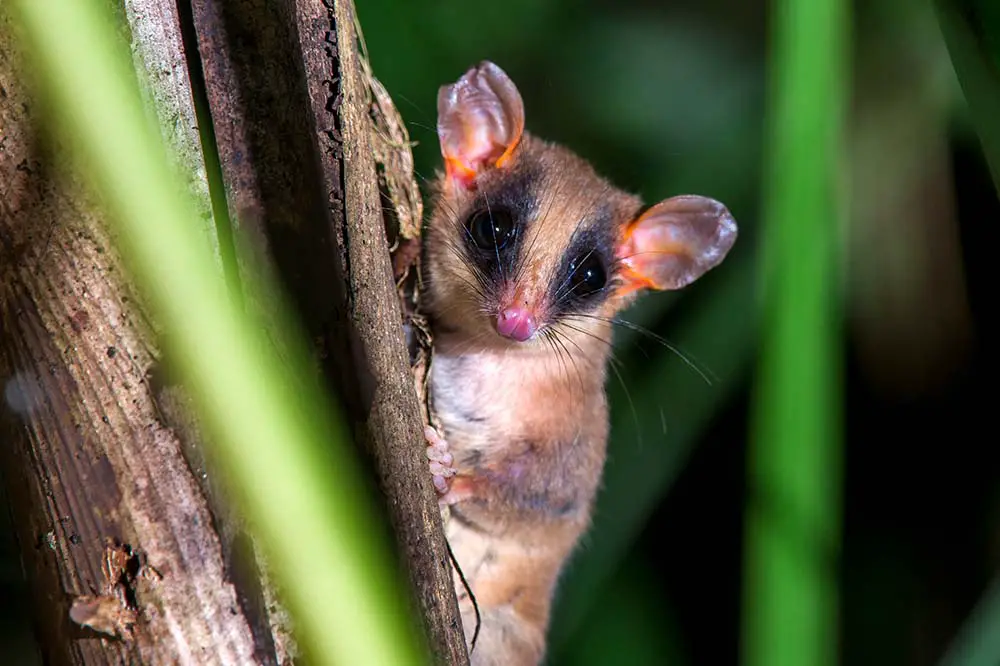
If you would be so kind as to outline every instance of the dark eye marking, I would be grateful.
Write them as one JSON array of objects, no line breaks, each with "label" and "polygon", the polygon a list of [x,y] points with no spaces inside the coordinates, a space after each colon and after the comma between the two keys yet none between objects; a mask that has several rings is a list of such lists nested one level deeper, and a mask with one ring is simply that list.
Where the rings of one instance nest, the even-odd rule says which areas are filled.
[{"label": "dark eye marking", "polygon": [[610,215],[598,214],[577,230],[561,260],[559,268],[550,288],[551,316],[556,317],[565,314],[591,309],[601,302],[610,292],[608,288],[614,271],[614,232]]},{"label": "dark eye marking", "polygon": [[607,283],[607,272],[600,255],[596,250],[592,249],[577,257],[570,262],[566,298],[585,298],[602,290]]},{"label": "dark eye marking", "polygon": [[464,259],[474,275],[483,295],[492,297],[518,272],[524,228],[537,214],[538,202],[534,192],[539,182],[540,170],[532,161],[517,163],[513,171],[499,174],[497,178],[482,184],[476,199],[457,220],[462,240]]},{"label": "dark eye marking", "polygon": [[510,210],[503,206],[494,206],[475,210],[469,217],[466,223],[469,238],[479,250],[490,253],[501,251],[508,247],[516,236],[517,230]]}]

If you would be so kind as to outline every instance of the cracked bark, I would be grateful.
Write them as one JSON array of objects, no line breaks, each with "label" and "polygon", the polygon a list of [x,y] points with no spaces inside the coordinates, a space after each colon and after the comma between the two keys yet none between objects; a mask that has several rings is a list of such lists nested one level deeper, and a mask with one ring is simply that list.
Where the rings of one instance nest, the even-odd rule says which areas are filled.
[{"label": "cracked bark", "polygon": [[[0,10],[0,369],[6,396],[2,411],[3,477],[32,594],[38,642],[47,662],[57,664],[158,663],[280,664],[295,657],[294,643],[237,512],[221,499],[195,424],[188,419],[183,392],[162,375],[156,327],[125,272],[108,230],[81,183],[63,169],[63,147],[40,134],[37,114],[12,43],[10,19]],[[358,440],[370,452],[404,567],[410,575],[418,613],[439,664],[468,664],[439,512],[426,469],[418,408],[403,342],[399,305],[390,270],[350,2],[313,0],[191,0],[190,4],[168,0],[125,0],[123,9],[147,100],[163,121],[200,205],[221,266],[232,283],[248,284],[251,252],[277,277],[315,346],[317,370],[341,400]],[[101,558],[108,536],[132,545],[164,578],[135,581],[144,622],[135,642],[112,640],[68,621],[72,596],[96,593],[102,586]],[[214,213],[230,220],[234,240],[216,230],[208,188],[214,172],[205,170],[193,101],[202,76],[211,118],[200,118],[218,145],[224,200],[215,201]],[[276,297],[244,288],[245,306],[266,325]],[[200,55],[200,63],[187,63],[184,53]]]}]

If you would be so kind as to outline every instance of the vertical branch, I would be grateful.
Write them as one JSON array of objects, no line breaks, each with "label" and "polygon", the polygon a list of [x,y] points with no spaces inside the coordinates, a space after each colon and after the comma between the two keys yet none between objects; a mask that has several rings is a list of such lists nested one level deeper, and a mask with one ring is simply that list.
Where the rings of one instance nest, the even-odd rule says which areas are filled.
[{"label": "vertical branch", "polygon": [[[345,220],[338,241],[348,274],[348,313],[356,328],[356,338],[351,340],[355,358],[367,368],[377,383],[364,412],[368,417],[369,448],[374,452],[379,478],[390,509],[390,517],[422,609],[425,627],[440,664],[462,664],[468,662],[452,579],[452,573],[435,492],[430,481],[418,405],[403,339],[399,301],[392,277],[372,149],[366,88],[359,56],[352,0],[335,0],[337,45],[340,57],[341,113],[344,146]],[[313,95],[313,109],[319,118],[318,95]],[[300,3],[318,6],[318,0]]]},{"label": "vertical branch", "polygon": [[[124,133],[144,157],[131,161],[134,170],[163,185],[140,202],[118,166],[130,161],[100,143],[100,115],[74,116],[71,124],[100,171],[94,179],[122,221],[123,239],[114,236],[83,195],[84,185],[50,168],[67,147],[40,150],[22,84],[31,79],[9,49],[0,49],[4,149],[0,166],[5,188],[0,220],[2,263],[0,360],[17,413],[7,424],[19,443],[7,464],[24,549],[40,544],[33,578],[44,607],[48,655],[54,663],[86,663],[124,659],[146,663],[211,654],[213,663],[277,663],[289,656],[260,603],[260,572],[233,566],[242,528],[203,480],[206,461],[194,422],[174,423],[172,387],[162,382],[160,340],[116,249],[121,240],[130,247],[159,315],[172,324],[173,347],[200,400],[234,412],[253,403],[257,414],[280,414],[285,393],[242,380],[225,396],[201,349],[234,349],[242,360],[254,343],[236,325],[197,253],[184,256],[185,273],[164,271],[159,251],[193,242],[190,230],[176,226],[188,209],[168,203],[171,180],[160,171],[136,124]],[[180,170],[193,176],[202,219],[211,220],[188,71],[204,77],[230,217],[235,227],[247,309],[268,329],[292,368],[300,367],[294,344],[281,333],[286,308],[272,291],[257,291],[261,256],[265,274],[277,275],[315,343],[314,365],[338,390],[358,437],[372,453],[435,655],[441,663],[468,663],[436,498],[428,477],[417,402],[404,348],[398,299],[392,281],[369,135],[369,122],[354,32],[353,7],[312,1],[194,0],[187,18],[166,0],[126,0],[124,7],[147,100],[182,156]],[[104,539],[125,540],[164,575],[161,584],[131,581],[145,629],[134,642],[114,642],[70,624],[66,613],[74,595],[101,594],[109,588],[102,565]],[[312,453],[291,448],[278,460],[265,447],[239,459],[239,444],[255,441],[254,433],[210,410],[208,424],[245,485],[276,469],[300,471]],[[282,535],[282,547],[271,551],[285,570],[305,567],[287,529],[271,530]],[[402,640],[369,645],[370,658],[407,652]],[[201,66],[182,60],[181,28],[202,55]],[[203,227],[214,250],[216,274],[227,253],[210,223]],[[315,576],[325,587],[295,588],[297,607],[338,578]],[[51,53],[36,52],[59,77],[73,70]],[[335,493],[348,497],[354,484],[344,460]],[[141,210],[158,232],[157,238],[138,233],[134,216]],[[261,349],[260,382],[276,371],[269,350]],[[298,495],[284,498],[300,516],[317,517]],[[252,510],[276,527],[270,504],[251,501]],[[308,626],[315,639],[321,612],[309,607]],[[299,395],[301,412],[315,416],[316,402]],[[177,324],[196,318],[200,333]],[[292,410],[270,425],[286,427]],[[329,424],[315,417],[314,435]],[[337,642],[323,637],[324,648],[340,649]],[[36,23],[43,14],[36,5],[30,13]],[[120,117],[135,123],[132,107]],[[237,375],[251,367],[227,365]],[[334,544],[320,534],[322,551]],[[0,37],[10,43],[7,23]]]},{"label": "vertical branch", "polygon": [[[230,215],[242,241],[239,250],[243,279],[253,284],[258,257],[267,258],[262,269],[278,275],[314,345],[316,364],[339,394],[359,441],[371,452],[403,560],[410,575],[432,649],[442,663],[461,664],[467,661],[439,511],[426,466],[422,428],[402,335],[402,318],[392,278],[374,161],[369,141],[370,123],[350,4],[305,0],[271,3],[260,0],[192,0],[192,12]],[[250,314],[266,322],[280,305],[270,297],[246,293]]]},{"label": "vertical branch", "polygon": [[[14,46],[15,29],[5,7],[0,12],[0,125],[4,129],[0,162],[0,375],[6,399],[2,409],[3,468],[22,557],[34,597],[40,646],[47,664],[174,663],[178,655],[214,654],[215,664],[250,664],[256,652],[247,617],[237,610],[239,592],[227,577],[211,513],[184,453],[179,434],[163,421],[153,380],[161,353],[145,307],[124,267],[104,219],[77,178],[56,166],[66,162],[67,146],[43,136],[37,110],[43,107],[27,88],[34,75]],[[68,612],[76,597],[103,593],[107,584],[102,566],[107,539],[127,543],[162,574],[161,581],[131,581],[140,624],[133,641],[122,641],[72,623]],[[156,81],[161,98],[156,112],[185,116],[184,70],[177,79]],[[158,24],[148,23],[141,39],[170,41],[177,30],[169,3],[159,3]],[[187,134],[184,158],[198,161],[197,138]],[[162,44],[167,52],[179,53],[177,43]],[[175,73],[177,60],[159,60]],[[180,124],[181,134],[195,130]]]}]

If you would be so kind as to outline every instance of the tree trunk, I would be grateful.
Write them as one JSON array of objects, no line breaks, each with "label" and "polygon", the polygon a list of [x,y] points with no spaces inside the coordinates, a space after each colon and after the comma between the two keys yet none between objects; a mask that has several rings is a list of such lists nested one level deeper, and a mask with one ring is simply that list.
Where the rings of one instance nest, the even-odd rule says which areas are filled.
[{"label": "tree trunk", "polygon": [[[13,39],[15,28],[0,9],[0,380],[4,385],[2,469],[22,558],[33,598],[38,642],[47,663],[96,664],[110,663],[285,664],[297,655],[285,617],[236,508],[225,502],[182,392],[162,371],[156,327],[124,269],[108,229],[81,182],[64,168],[65,151],[44,134]],[[336,391],[361,443],[371,452],[391,520],[432,648],[440,664],[468,663],[439,514],[426,468],[418,407],[403,342],[400,311],[391,273],[371,145],[366,84],[356,44],[353,5],[342,0],[191,0],[190,5],[169,0],[125,0],[123,7],[139,78],[199,202],[220,268],[249,310],[265,324],[277,303],[250,288],[249,253],[266,259],[264,268],[276,275],[315,345],[317,367]],[[134,632],[127,617],[95,620],[85,628],[69,620],[71,607],[112,592],[117,587],[139,611]],[[109,582],[106,555],[125,552],[127,570]],[[194,99],[208,103],[196,115]]]}]

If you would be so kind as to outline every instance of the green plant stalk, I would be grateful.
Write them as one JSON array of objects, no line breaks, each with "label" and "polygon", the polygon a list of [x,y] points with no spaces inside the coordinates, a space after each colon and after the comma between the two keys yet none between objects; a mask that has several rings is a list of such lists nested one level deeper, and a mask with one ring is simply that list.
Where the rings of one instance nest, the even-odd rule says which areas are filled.
[{"label": "green plant stalk", "polygon": [[27,49],[54,121],[73,146],[78,165],[105,204],[120,236],[120,245],[171,340],[172,350],[221,460],[263,542],[295,620],[301,643],[316,664],[421,664],[419,640],[385,543],[376,541],[375,516],[360,490],[360,472],[341,430],[307,379],[304,347],[299,342],[290,358],[278,359],[262,335],[246,321],[231,301],[199,227],[193,206],[170,167],[159,135],[144,113],[127,53],[100,1],[16,0]]},{"label": "green plant stalk", "polygon": [[[1000,5],[994,0],[936,0],[935,5],[941,30],[992,175],[995,188],[1000,194]],[[1000,625],[1000,577],[985,593],[942,659],[941,666],[985,666],[1000,662],[1000,633],[995,628]]]},{"label": "green plant stalk", "polygon": [[749,465],[742,656],[747,666],[818,666],[837,663],[838,623],[837,580],[841,511],[840,303],[837,276],[837,242],[840,205],[838,172],[841,165],[842,129],[846,92],[849,10],[845,0],[775,0],[774,9],[767,190],[765,194],[764,297],[761,352]]},{"label": "green plant stalk", "polygon": [[941,30],[979,138],[997,190],[1000,194],[1000,4],[993,0],[936,0],[935,5]]},{"label": "green plant stalk", "polygon": [[940,662],[940,666],[994,666],[1000,662],[1000,631],[996,631],[1000,623],[1000,575],[993,581],[968,618]]}]

